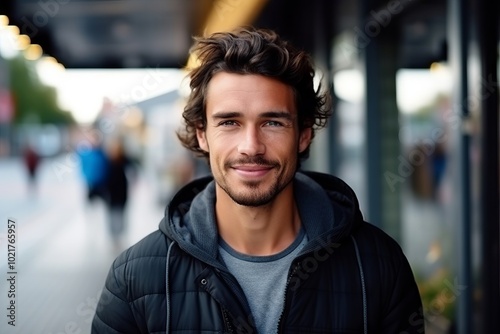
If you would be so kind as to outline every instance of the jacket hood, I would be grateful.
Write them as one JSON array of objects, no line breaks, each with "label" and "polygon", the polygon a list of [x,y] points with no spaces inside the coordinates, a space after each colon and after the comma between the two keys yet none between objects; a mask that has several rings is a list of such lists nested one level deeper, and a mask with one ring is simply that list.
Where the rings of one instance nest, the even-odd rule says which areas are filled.
[{"label": "jacket hood", "polygon": [[[335,176],[314,172],[297,172],[294,181],[294,193],[302,223],[309,241],[302,252],[307,252],[332,243],[342,243],[363,220],[359,207],[358,201],[352,189],[344,182]],[[218,233],[215,218],[215,182],[212,177],[204,177],[188,184],[176,194],[166,209],[164,218],[160,223],[160,230],[179,245],[183,249],[199,259],[217,267],[223,267],[218,260]]]}]

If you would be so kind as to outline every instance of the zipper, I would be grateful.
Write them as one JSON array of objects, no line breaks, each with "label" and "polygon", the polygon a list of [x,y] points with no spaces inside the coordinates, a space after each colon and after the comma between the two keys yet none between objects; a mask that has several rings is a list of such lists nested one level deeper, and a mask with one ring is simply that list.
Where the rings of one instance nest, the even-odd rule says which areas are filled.
[{"label": "zipper", "polygon": [[216,268],[216,271],[225,282],[228,283],[232,291],[237,297],[239,301],[243,302],[244,306],[245,304],[247,308],[250,312],[251,310],[245,295],[241,288],[232,274],[226,271],[222,271]]},{"label": "zipper", "polygon": [[227,313],[225,309],[222,306],[221,309],[225,325],[227,332],[224,333],[234,333],[232,326]]},{"label": "zipper", "polygon": [[[250,316],[251,310],[246,297],[232,274],[226,271],[219,270],[217,267],[215,270],[225,282],[228,283],[232,291],[236,295],[237,299],[245,304]],[[232,317],[228,314],[228,310],[223,306],[221,305],[223,316],[228,328],[229,333],[235,333],[234,324],[231,320]],[[252,327],[254,331],[255,329],[253,324],[247,324],[245,325]],[[245,316],[242,313],[241,316]]]},{"label": "zipper", "polygon": [[292,278],[299,268],[301,263],[299,260],[291,271],[287,279],[285,286],[285,290],[283,300],[283,308],[278,321],[277,332],[279,334],[282,330],[282,323],[283,317],[286,312],[288,308],[286,302],[288,291],[289,284]]}]

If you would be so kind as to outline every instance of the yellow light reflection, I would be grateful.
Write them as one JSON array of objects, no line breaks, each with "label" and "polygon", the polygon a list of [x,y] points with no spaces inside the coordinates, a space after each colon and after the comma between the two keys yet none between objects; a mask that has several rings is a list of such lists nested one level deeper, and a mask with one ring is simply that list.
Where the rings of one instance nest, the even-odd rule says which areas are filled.
[{"label": "yellow light reflection", "polygon": [[66,70],[66,69],[64,65],[60,63],[57,63],[54,65],[57,70],[62,71]]},{"label": "yellow light reflection", "polygon": [[430,65],[430,69],[431,73],[436,73],[445,69],[445,66],[442,64],[438,62],[434,62]]},{"label": "yellow light reflection", "polygon": [[[216,32],[230,31],[240,26],[248,25],[252,23],[261,11],[268,0],[254,0],[250,1],[242,0],[234,0],[230,1],[224,0],[216,0],[213,5],[203,29],[203,35],[206,36]],[[193,55],[190,55],[186,68],[188,70],[198,66],[198,62]]]},{"label": "yellow light reflection", "polygon": [[17,49],[20,50],[25,50],[30,45],[31,41],[28,35],[22,34],[23,35],[19,35],[17,41]]},{"label": "yellow light reflection", "polygon": [[36,44],[31,44],[33,45],[29,45],[24,52],[25,58],[28,60],[36,60],[40,58],[42,56],[43,52],[43,51],[40,45]]},{"label": "yellow light reflection", "polygon": [[9,18],[5,15],[0,15],[0,26],[7,26],[9,22]]},{"label": "yellow light reflection", "polygon": [[40,60],[54,70],[63,71],[66,69],[63,64],[59,63],[57,59],[51,56],[43,56]]},{"label": "yellow light reflection", "polygon": [[16,26],[12,25],[8,25],[6,28],[9,33],[13,36],[19,36],[20,32],[19,28]]},{"label": "yellow light reflection", "polygon": [[246,1],[240,0],[232,1],[220,0],[215,2],[213,6],[205,26],[203,33],[206,36],[218,31],[229,31],[239,26],[250,24],[257,17],[267,0],[260,0]]},{"label": "yellow light reflection", "polygon": [[51,56],[44,56],[42,59],[42,61],[47,63],[50,64],[58,64],[58,63],[57,59]]}]

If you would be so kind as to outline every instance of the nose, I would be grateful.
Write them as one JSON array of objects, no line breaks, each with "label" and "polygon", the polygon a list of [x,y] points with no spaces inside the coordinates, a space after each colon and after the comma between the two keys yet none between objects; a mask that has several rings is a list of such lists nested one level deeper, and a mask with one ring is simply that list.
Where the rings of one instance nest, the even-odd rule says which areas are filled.
[{"label": "nose", "polygon": [[243,154],[248,156],[252,156],[261,155],[265,153],[265,145],[261,137],[259,130],[253,127],[247,127],[242,131],[242,135],[240,141],[238,145],[238,153]]}]

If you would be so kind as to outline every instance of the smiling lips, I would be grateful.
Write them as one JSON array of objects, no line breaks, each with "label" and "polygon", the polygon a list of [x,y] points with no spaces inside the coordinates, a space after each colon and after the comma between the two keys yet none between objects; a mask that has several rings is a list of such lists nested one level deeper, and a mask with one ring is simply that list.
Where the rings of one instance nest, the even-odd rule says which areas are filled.
[{"label": "smiling lips", "polygon": [[274,166],[266,165],[235,165],[231,167],[240,175],[246,177],[260,177],[268,173],[273,167]]}]

